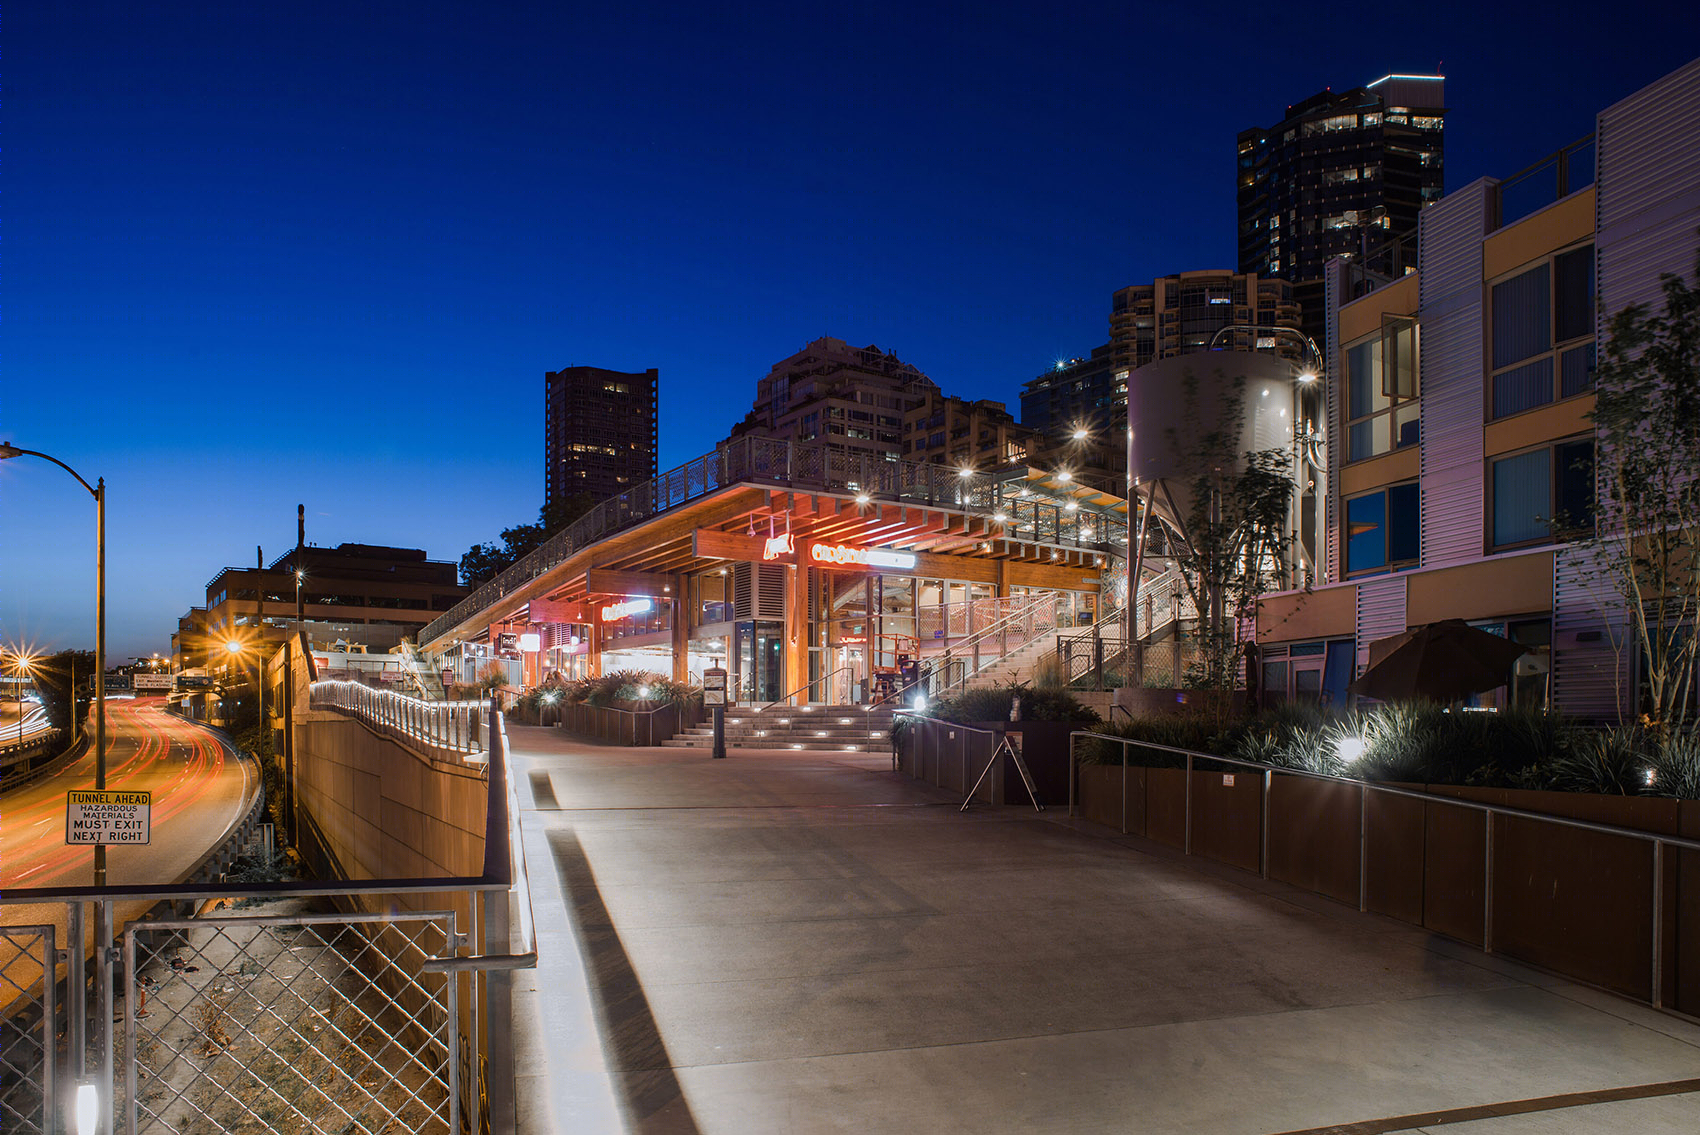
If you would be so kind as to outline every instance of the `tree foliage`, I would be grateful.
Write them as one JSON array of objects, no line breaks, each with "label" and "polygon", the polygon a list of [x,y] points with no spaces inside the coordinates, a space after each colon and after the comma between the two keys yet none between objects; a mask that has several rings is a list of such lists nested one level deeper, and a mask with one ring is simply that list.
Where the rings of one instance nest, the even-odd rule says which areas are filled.
[{"label": "tree foliage", "polygon": [[1643,661],[1642,717],[1660,733],[1683,725],[1696,678],[1697,618],[1700,614],[1700,365],[1700,263],[1695,287],[1673,274],[1662,274],[1663,312],[1635,303],[1613,316],[1596,379],[1596,466],[1602,506],[1596,542],[1608,580],[1621,596],[1629,615],[1629,634]]},{"label": "tree foliage", "polygon": [[[74,719],[85,721],[93,698],[90,681],[95,671],[95,653],[84,650],[66,650],[36,660],[32,667],[33,681],[51,726],[57,729],[68,729]],[[75,709],[72,704],[74,682]]]},{"label": "tree foliage", "polygon": [[1185,529],[1173,543],[1173,555],[1198,614],[1199,661],[1189,670],[1188,685],[1229,690],[1235,686],[1236,660],[1235,619],[1251,608],[1258,595],[1287,582],[1288,518],[1294,491],[1290,454],[1281,448],[1241,452],[1241,426],[1246,416],[1244,376],[1218,386],[1215,406],[1204,404],[1197,378],[1189,373],[1183,378],[1181,428],[1170,430],[1168,440],[1190,498],[1179,521]]},{"label": "tree foliage", "polygon": [[588,494],[579,494],[543,507],[537,522],[518,525],[500,532],[500,543],[476,543],[459,559],[459,570],[463,585],[476,586],[492,578],[544,543],[549,538],[592,509],[598,501]]}]

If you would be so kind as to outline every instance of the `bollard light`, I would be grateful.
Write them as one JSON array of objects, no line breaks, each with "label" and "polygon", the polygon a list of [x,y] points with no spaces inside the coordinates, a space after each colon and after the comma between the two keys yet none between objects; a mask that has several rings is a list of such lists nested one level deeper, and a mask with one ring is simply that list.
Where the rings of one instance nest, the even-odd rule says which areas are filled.
[{"label": "bollard light", "polygon": [[82,1083],[77,1086],[75,1097],[75,1122],[77,1135],[95,1135],[98,1121],[98,1091],[96,1085],[89,1083]]},{"label": "bollard light", "polygon": [[1357,736],[1347,736],[1339,739],[1336,743],[1336,755],[1343,762],[1349,764],[1358,760],[1364,754],[1366,746],[1364,740]]},{"label": "bollard light", "polygon": [[918,711],[925,709],[927,702],[926,695],[917,693],[913,700],[912,707]]},{"label": "bollard light", "polygon": [[638,689],[638,696],[640,700],[647,700],[650,696],[650,687],[646,686],[643,686]]}]

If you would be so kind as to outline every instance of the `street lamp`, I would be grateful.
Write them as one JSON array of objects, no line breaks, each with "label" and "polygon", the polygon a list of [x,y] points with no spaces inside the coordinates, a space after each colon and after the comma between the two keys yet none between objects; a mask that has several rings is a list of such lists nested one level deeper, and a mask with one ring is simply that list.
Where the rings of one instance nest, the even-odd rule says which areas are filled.
[{"label": "street lamp", "polygon": [[[17,650],[14,654],[14,673],[17,679],[18,727],[18,737],[20,745],[23,737],[24,714],[23,709],[23,678],[32,672],[33,658]],[[72,695],[73,715],[74,718],[75,692],[73,683]]]},{"label": "street lamp", "polygon": [[[96,704],[96,790],[104,790],[106,786],[105,667],[105,495],[104,478],[98,479],[95,486],[90,486],[86,480],[67,464],[45,453],[15,447],[9,443],[0,443],[0,460],[24,456],[34,456],[49,461],[70,473],[95,500],[97,508],[97,634],[95,680]],[[94,883],[98,888],[106,886],[107,868],[105,843],[96,843],[94,850]],[[72,697],[73,717],[75,717],[75,691],[73,683]]]},{"label": "street lamp", "polygon": [[[258,744],[259,751],[257,755],[263,762],[267,748],[266,725],[264,711],[264,655],[262,650],[256,652],[256,684],[258,705],[260,740]],[[233,657],[242,655],[246,649],[245,644],[235,638],[226,641],[225,646],[227,653]]]}]

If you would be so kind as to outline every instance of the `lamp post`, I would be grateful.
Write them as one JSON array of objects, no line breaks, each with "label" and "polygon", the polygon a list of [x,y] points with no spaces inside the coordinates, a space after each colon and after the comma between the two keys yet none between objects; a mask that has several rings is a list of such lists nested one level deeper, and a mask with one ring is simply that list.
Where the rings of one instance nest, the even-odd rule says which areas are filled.
[{"label": "lamp post", "polygon": [[[18,710],[18,738],[21,745],[23,735],[24,714],[23,707],[23,678],[32,671],[33,659],[19,651],[14,653],[14,672],[17,682],[16,690]],[[75,690],[73,681],[72,697],[73,713],[74,718]]]},{"label": "lamp post", "polygon": [[[260,740],[258,757],[263,761],[267,746],[266,727],[264,712],[264,653],[261,649],[256,651],[256,686],[258,703],[259,729]],[[225,644],[227,652],[232,656],[238,656],[244,653],[246,648],[240,640],[230,639]]]},{"label": "lamp post", "polygon": [[[92,486],[67,464],[45,453],[19,448],[7,443],[0,443],[0,460],[24,456],[34,456],[51,462],[68,472],[95,499],[97,510],[97,633],[95,678],[96,710],[96,790],[104,790],[106,785],[105,672],[105,485],[102,477]],[[105,887],[107,879],[106,845],[98,842],[94,849],[94,886]],[[73,683],[72,697],[73,717],[75,717],[75,691]]]}]

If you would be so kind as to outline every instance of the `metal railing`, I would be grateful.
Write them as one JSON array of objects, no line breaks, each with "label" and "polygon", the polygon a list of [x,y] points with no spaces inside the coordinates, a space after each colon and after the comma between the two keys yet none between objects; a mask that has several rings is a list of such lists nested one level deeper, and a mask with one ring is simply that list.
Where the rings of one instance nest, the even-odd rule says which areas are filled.
[{"label": "metal railing", "polygon": [[[353,1133],[490,1131],[510,1135],[514,1130],[511,970],[536,965],[537,949],[517,798],[507,769],[505,733],[499,712],[486,717],[490,771],[483,873],[478,876],[329,883],[188,884],[51,890],[9,889],[0,903],[33,917],[0,929],[0,1005],[5,1039],[0,1114],[5,1130],[60,1135],[71,1127],[72,1093],[82,1085],[96,1089],[99,1131],[129,1133],[331,1130]],[[245,914],[248,899],[334,904],[343,908]],[[95,930],[88,966],[81,945],[90,918]],[[203,906],[201,917],[184,917],[179,908]]]},{"label": "metal railing", "polygon": [[483,728],[486,705],[479,701],[430,701],[346,680],[314,681],[310,687],[309,709],[341,709],[354,714],[375,728],[442,750],[465,754],[478,754],[484,751]]},{"label": "metal railing", "polygon": [[1494,953],[1495,817],[1513,818],[1599,833],[1649,844],[1652,856],[1650,1004],[1663,1008],[1663,917],[1666,848],[1700,851],[1700,841],[1389,786],[1364,780],[1233,758],[1089,731],[1072,731],[1069,736],[1069,817],[1074,818],[1077,792],[1078,740],[1084,738],[1121,746],[1121,833],[1127,834],[1129,749],[1136,747],[1184,758],[1185,782],[1182,851],[1193,855],[1194,817],[1194,776],[1197,761],[1253,770],[1261,774],[1259,874],[1267,880],[1270,872],[1270,803],[1273,778],[1277,774],[1357,787],[1358,793],[1358,910],[1368,911],[1369,848],[1371,843],[1369,800],[1373,793],[1477,812],[1484,816],[1483,951]]},{"label": "metal railing", "polygon": [[[824,684],[841,673],[857,671],[859,667],[852,665],[846,665],[837,668],[821,678],[815,679],[779,698],[760,707],[754,708],[750,711],[758,714],[781,705],[791,705],[791,699],[799,694],[807,694],[817,685]],[[805,703],[809,700],[805,696]]]},{"label": "metal railing", "polygon": [[1595,179],[1595,135],[1590,133],[1500,181],[1492,190],[1491,231],[1513,223],[1593,183]]},{"label": "metal railing", "polygon": [[609,534],[739,483],[764,484],[868,496],[894,502],[924,504],[986,514],[1002,512],[1012,538],[1070,548],[1113,549],[1125,544],[1125,523],[1120,516],[1028,497],[1026,487],[1013,488],[983,473],[963,478],[955,469],[932,463],[885,460],[827,445],[743,436],[627,492],[604,501],[472,593],[429,624],[417,635],[419,644],[430,644],[462,622]]}]

